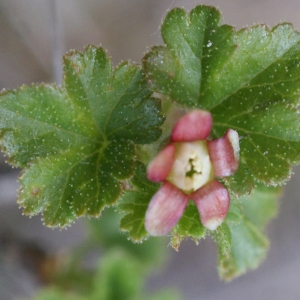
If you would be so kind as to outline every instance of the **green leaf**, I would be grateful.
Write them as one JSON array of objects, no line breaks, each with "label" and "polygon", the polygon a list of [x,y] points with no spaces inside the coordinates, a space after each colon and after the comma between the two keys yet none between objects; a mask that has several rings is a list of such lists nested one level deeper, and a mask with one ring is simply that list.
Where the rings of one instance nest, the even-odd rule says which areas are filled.
[{"label": "green leaf", "polygon": [[136,173],[134,175],[132,181],[133,186],[133,190],[126,191],[122,197],[118,202],[118,209],[126,214],[121,220],[121,225],[120,223],[121,230],[128,231],[130,239],[135,242],[140,242],[148,237],[148,234],[145,228],[144,224],[145,218],[145,214],[149,203],[152,197],[157,191],[161,184],[156,184],[148,180],[146,176],[146,170],[145,166],[141,163],[137,163]]},{"label": "green leaf", "polygon": [[198,210],[194,202],[190,201],[183,215],[177,224],[174,228],[172,232],[171,246],[178,251],[180,244],[184,239],[191,238],[197,243],[199,239],[204,238],[206,234],[206,230],[200,221],[200,218]]},{"label": "green leaf", "polygon": [[[277,199],[280,194],[280,188],[258,186],[251,195],[240,198],[239,204],[242,214],[239,221],[233,220],[229,214],[225,221],[216,232],[213,236],[217,244],[219,257],[218,268],[220,277],[226,280],[229,280],[246,272],[247,270],[256,268],[265,257],[269,246],[269,241],[263,233],[266,225],[277,213],[278,207],[278,203]],[[237,204],[237,200],[233,198],[232,203],[236,207],[230,210],[236,210]]]},{"label": "green leaf", "polygon": [[211,71],[216,69],[218,65],[223,64],[226,59],[225,55],[230,56],[234,50],[235,46],[233,42],[233,29],[228,26],[219,26],[220,13],[214,8],[206,6],[198,6],[193,9],[189,15],[182,9],[176,8],[169,12],[163,23],[161,31],[166,47],[154,47],[151,52],[146,55],[143,62],[153,88],[160,93],[168,95],[174,100],[183,106],[194,107],[200,107],[200,100],[204,83]]},{"label": "green leaf", "polygon": [[236,195],[242,195],[250,192],[258,181],[268,185],[281,185],[290,177],[292,164],[299,163],[300,135],[300,125],[297,108],[299,101],[300,87],[300,37],[290,24],[281,24],[270,30],[263,24],[237,31],[227,25],[220,25],[220,14],[215,8],[201,5],[194,8],[188,15],[184,10],[176,8],[169,12],[162,26],[162,36],[165,43],[164,47],[155,47],[143,58],[143,65],[152,88],[155,91],[168,96],[184,108],[201,108],[211,111],[214,121],[212,138],[221,137],[229,127],[236,130],[242,138],[240,142],[241,154],[240,168],[236,174],[226,179],[228,188]]},{"label": "green leaf", "polygon": [[256,268],[259,264],[265,257],[269,245],[268,241],[264,235],[259,231],[257,227],[247,220],[244,220],[241,224],[237,225],[233,225],[230,232],[231,234],[231,240],[230,253],[223,250],[219,251],[219,258],[218,269],[220,277],[226,280],[230,280],[234,277],[238,276],[244,273],[250,269]]},{"label": "green leaf", "polygon": [[113,70],[109,57],[103,49],[90,46],[83,53],[71,52],[64,57],[64,80],[62,88],[51,85],[23,86],[15,91],[2,92],[0,99],[0,126],[2,137],[1,141],[3,148],[10,158],[10,162],[19,167],[25,168],[20,178],[21,188],[18,202],[24,209],[24,214],[33,215],[43,212],[45,223],[49,226],[65,226],[81,215],[98,216],[103,208],[113,204],[121,195],[120,181],[128,178],[134,173],[134,144],[151,143],[161,136],[159,126],[163,121],[158,100],[151,98],[151,93],[147,87],[143,73],[138,66],[125,62]]}]

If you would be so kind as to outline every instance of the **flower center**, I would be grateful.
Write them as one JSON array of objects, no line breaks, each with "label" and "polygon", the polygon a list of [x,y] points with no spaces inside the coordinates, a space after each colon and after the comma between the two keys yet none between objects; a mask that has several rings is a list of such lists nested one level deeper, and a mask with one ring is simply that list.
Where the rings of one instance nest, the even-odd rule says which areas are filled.
[{"label": "flower center", "polygon": [[175,160],[170,173],[167,178],[167,180],[188,194],[198,189],[204,185],[211,180],[213,176],[212,171],[212,166],[205,141],[197,141],[193,142],[176,143],[176,147]]}]

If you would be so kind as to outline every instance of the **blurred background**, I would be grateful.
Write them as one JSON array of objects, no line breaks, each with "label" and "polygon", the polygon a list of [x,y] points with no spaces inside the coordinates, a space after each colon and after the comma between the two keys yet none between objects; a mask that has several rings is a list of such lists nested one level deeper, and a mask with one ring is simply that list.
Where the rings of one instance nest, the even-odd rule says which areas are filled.
[{"label": "blurred background", "polygon": [[[167,11],[174,7],[182,7],[189,10],[199,3],[217,6],[222,13],[224,22],[239,28],[256,23],[263,23],[272,26],[284,21],[293,23],[295,28],[300,30],[300,0],[212,0],[208,1],[180,0],[46,0],[0,0],[0,88],[11,89],[34,82],[55,82],[60,84],[62,76],[61,63],[61,56],[70,49],[82,50],[87,44],[102,45],[109,52],[115,65],[126,59],[139,62],[146,51],[153,45],[162,43],[159,29],[161,22]],[[212,300],[227,299],[279,299],[300,299],[300,195],[300,168],[295,168],[295,174],[287,185],[281,200],[279,217],[270,224],[268,230],[271,246],[268,256],[264,262],[256,271],[252,271],[230,283],[224,283],[219,280],[216,268],[217,256],[213,241],[208,238],[197,246],[191,241],[184,242],[177,253],[168,247],[168,259],[164,266],[149,277],[146,290],[154,290],[167,286],[177,286],[185,300],[199,299]],[[40,216],[30,219],[24,216],[16,203],[18,186],[17,179],[19,171],[5,164],[5,158],[1,156],[0,175],[0,300],[6,300],[21,297],[31,297],[42,284],[40,264],[47,256],[64,253],[84,240],[86,233],[86,228],[82,218],[66,230],[53,230],[43,227]]]}]

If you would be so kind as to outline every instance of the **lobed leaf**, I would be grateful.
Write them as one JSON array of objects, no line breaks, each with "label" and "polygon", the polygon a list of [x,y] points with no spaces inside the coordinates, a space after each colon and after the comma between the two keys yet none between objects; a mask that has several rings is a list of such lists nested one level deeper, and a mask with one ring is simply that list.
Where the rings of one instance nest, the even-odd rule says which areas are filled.
[{"label": "lobed leaf", "polygon": [[241,161],[239,171],[234,175],[226,179],[226,183],[231,192],[239,196],[250,192],[258,181],[268,185],[281,185],[290,177],[292,164],[299,163],[300,135],[299,115],[297,110],[300,88],[300,35],[290,25],[285,23],[277,26],[270,30],[263,24],[237,31],[227,25],[220,25],[220,14],[215,8],[202,5],[196,7],[188,15],[184,10],[176,8],[169,12],[162,26],[162,36],[166,46],[156,47],[142,59],[151,88],[155,91],[168,96],[175,102],[187,109],[200,108],[211,111],[214,121],[212,138],[221,137],[230,128],[236,130],[241,137]]},{"label": "lobed leaf", "polygon": [[116,202],[122,191],[120,181],[128,178],[134,173],[134,144],[142,144],[154,142],[160,135],[159,126],[163,121],[158,100],[151,98],[151,92],[148,88],[142,71],[135,65],[125,62],[113,70],[109,57],[102,48],[89,46],[84,53],[71,52],[64,57],[64,80],[62,88],[51,85],[23,86],[15,91],[4,91],[0,97],[0,123],[2,147],[9,156],[11,164],[25,168],[20,178],[21,188],[18,202],[24,209],[25,214],[32,215],[43,213],[45,223],[49,226],[65,226],[81,215],[99,216],[103,208]]}]

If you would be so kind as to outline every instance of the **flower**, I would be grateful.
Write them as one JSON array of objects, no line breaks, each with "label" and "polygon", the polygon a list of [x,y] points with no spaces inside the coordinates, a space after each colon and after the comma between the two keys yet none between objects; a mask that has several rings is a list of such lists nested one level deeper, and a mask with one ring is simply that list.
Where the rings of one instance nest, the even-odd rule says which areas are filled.
[{"label": "flower", "polygon": [[239,163],[239,140],[238,133],[230,128],[224,136],[216,140],[207,140],[210,134],[212,127],[212,117],[209,112],[202,110],[193,110],[182,117],[178,120],[173,129],[171,135],[171,143],[166,146],[148,165],[147,174],[148,179],[154,182],[164,182],[159,190],[155,193],[150,202],[146,213],[145,224],[146,230],[152,235],[157,236],[167,234],[176,224],[184,212],[186,206],[190,199],[194,201],[198,209],[201,221],[204,226],[211,230],[215,230],[224,220],[228,211],[230,200],[229,194],[227,190],[215,177],[229,176],[237,171]]}]

